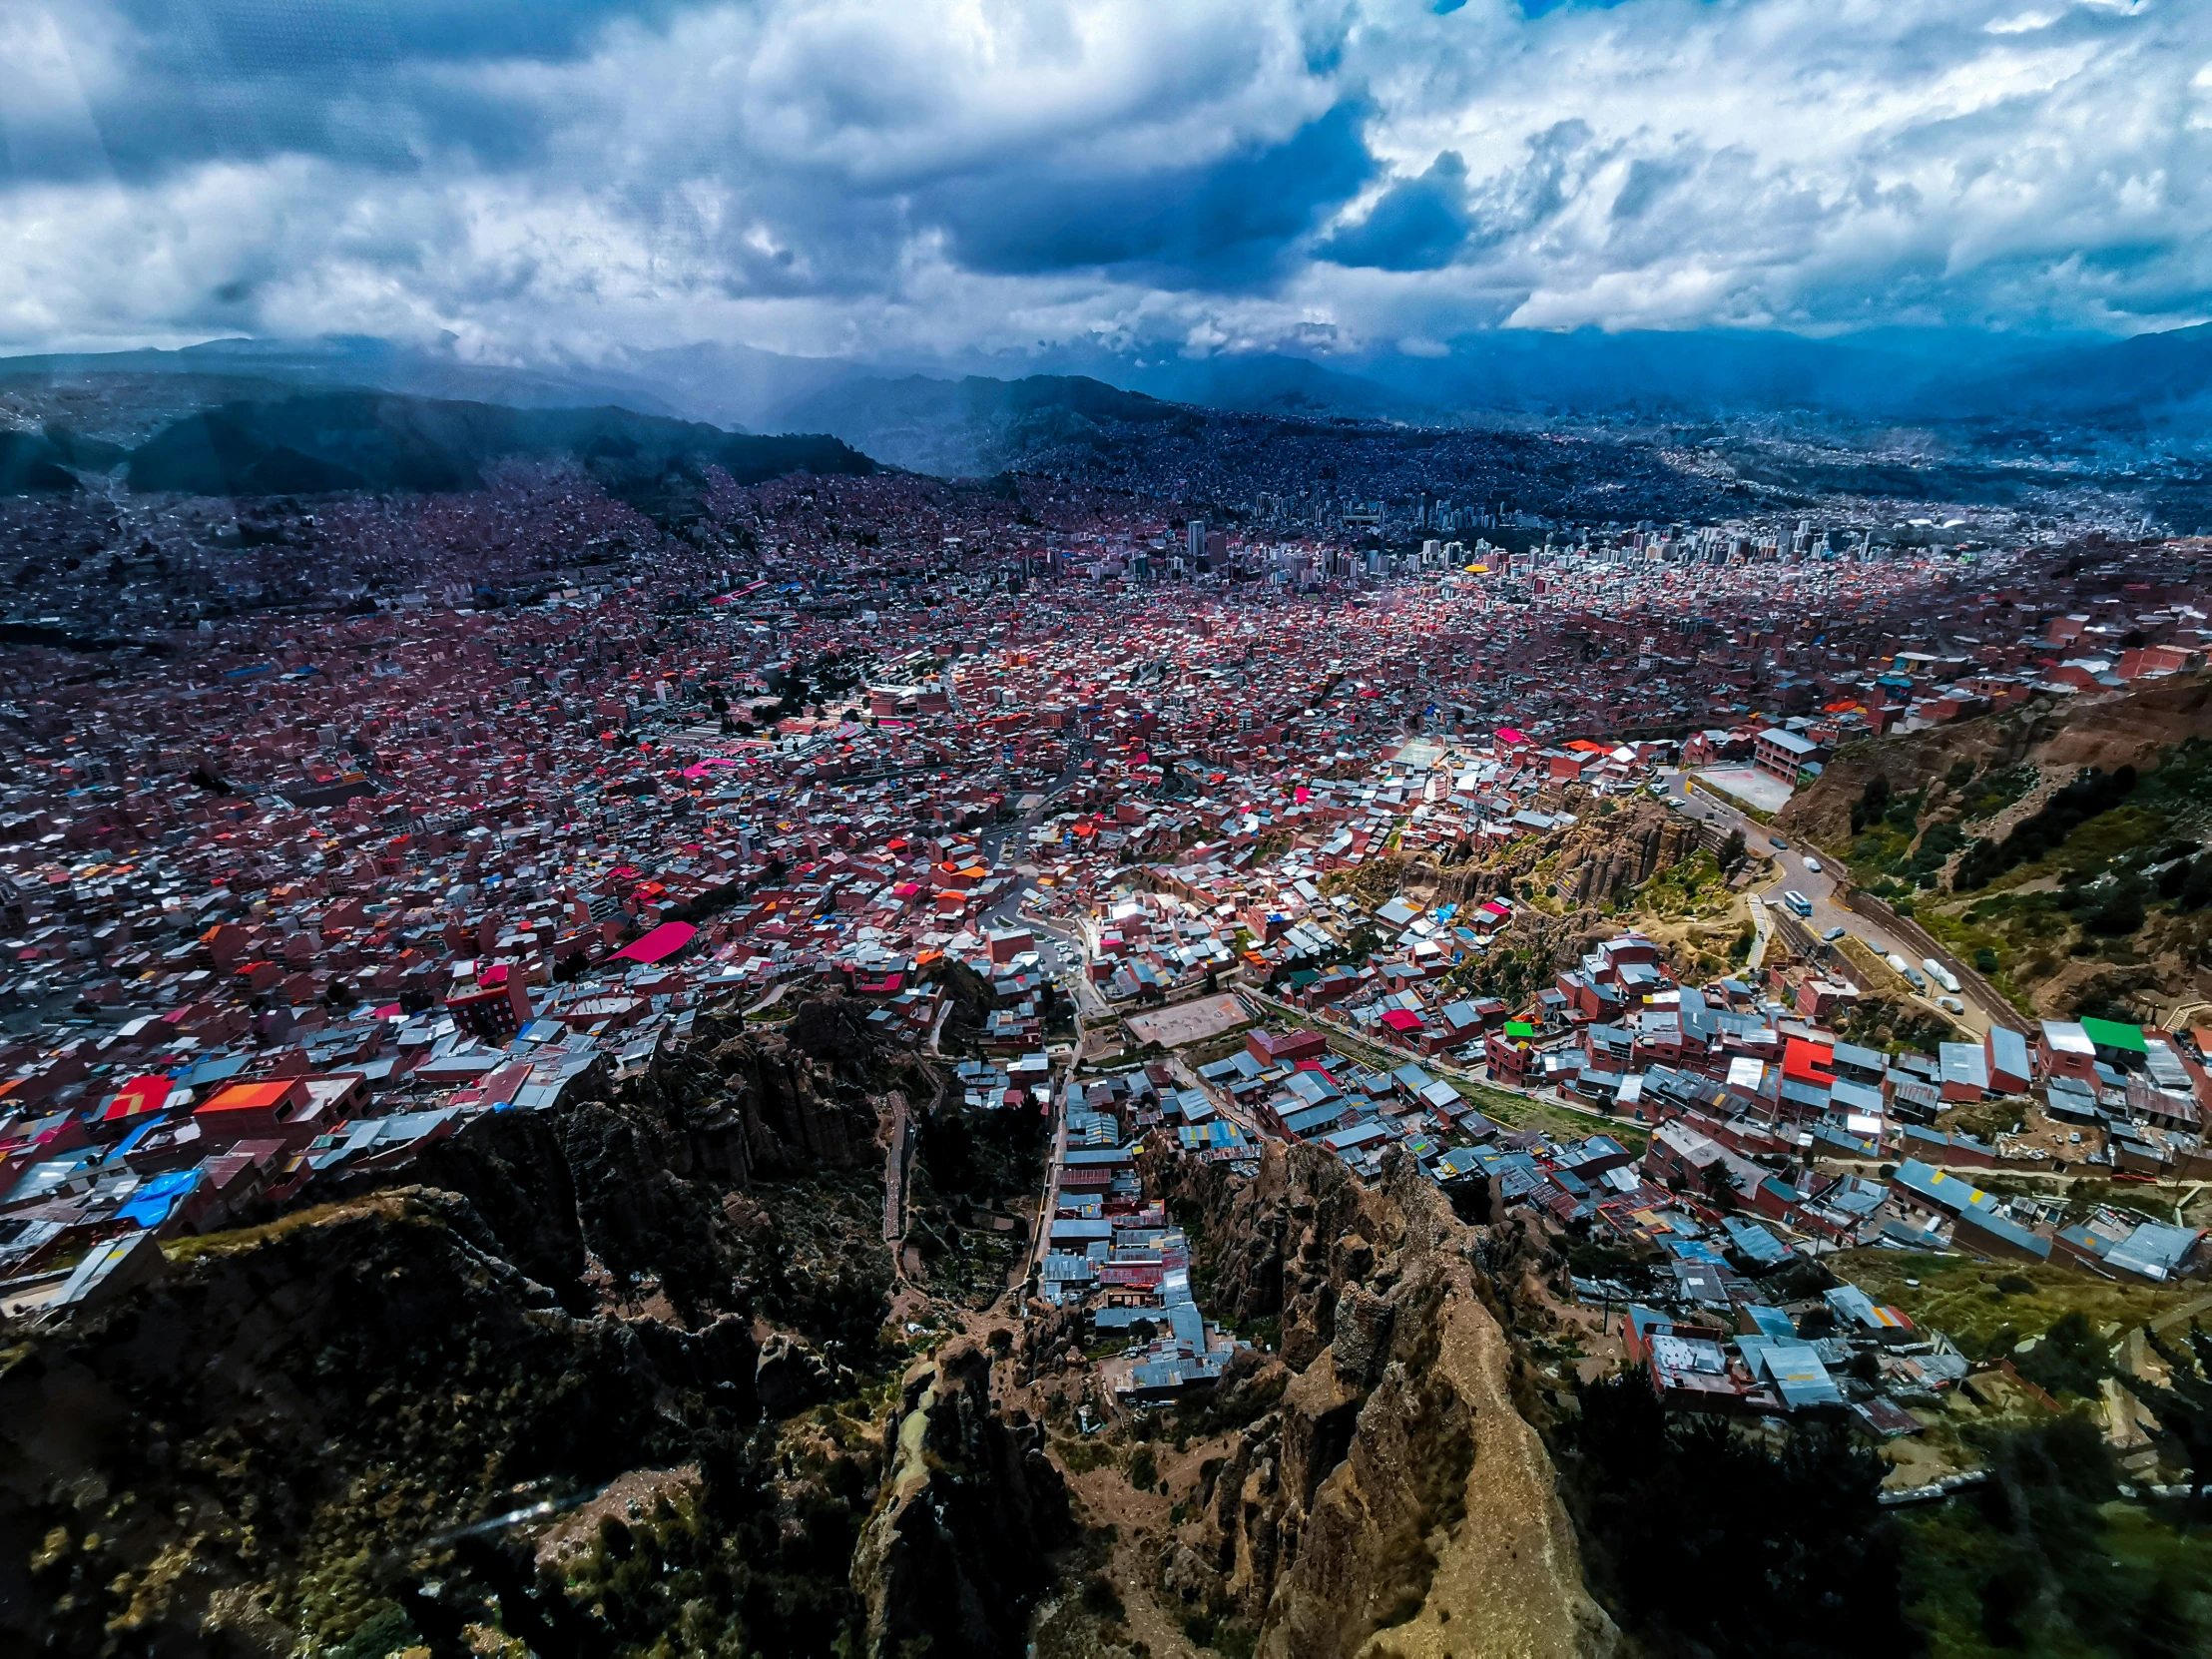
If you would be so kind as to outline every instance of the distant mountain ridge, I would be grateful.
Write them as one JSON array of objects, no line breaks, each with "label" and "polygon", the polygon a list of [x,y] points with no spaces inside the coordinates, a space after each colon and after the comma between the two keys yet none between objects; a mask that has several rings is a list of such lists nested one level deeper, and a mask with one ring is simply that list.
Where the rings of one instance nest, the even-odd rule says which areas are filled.
[{"label": "distant mountain ridge", "polygon": [[2032,413],[2087,420],[2138,417],[2150,422],[2195,422],[2200,428],[2212,422],[2212,323],[2054,351],[2027,365],[1950,388],[1947,395],[1930,395],[1930,407],[1961,409],[1973,413]]},{"label": "distant mountain ridge", "polygon": [[912,374],[898,379],[864,378],[830,387],[784,411],[788,422],[828,431],[894,465],[942,475],[979,477],[1015,467],[1032,450],[1070,442],[1108,443],[1117,432],[1165,424],[1188,425],[1203,418],[1188,408],[1083,376],[1032,375],[1011,382],[977,375],[950,382]]},{"label": "distant mountain ridge", "polygon": [[[1494,329],[1431,345],[1326,358],[1274,353],[1153,356],[1089,346],[901,364],[788,355],[731,343],[613,351],[594,364],[552,359],[531,368],[469,361],[447,347],[348,336],[299,342],[224,339],[179,350],[0,358],[0,417],[51,436],[20,430],[0,449],[0,489],[64,489],[75,463],[61,454],[60,429],[150,452],[132,475],[300,490],[359,477],[371,487],[445,487],[426,480],[472,477],[500,442],[534,455],[610,439],[665,456],[722,452],[741,430],[815,433],[892,465],[943,475],[980,476],[1022,466],[1024,457],[1071,442],[1105,449],[1162,430],[1192,431],[1203,410],[1437,425],[1497,419],[1693,422],[1779,419],[1943,429],[1959,454],[2035,439],[2020,422],[2099,441],[2212,444],[2212,324],[2120,339],[1888,328],[1822,340],[1780,331],[1576,332]],[[419,417],[366,416],[364,403],[311,442],[268,412],[303,397],[410,397],[425,406]],[[853,457],[803,443],[796,449],[728,450],[733,475],[787,454],[816,469],[849,470]],[[430,415],[429,404],[505,409],[506,415]],[[238,404],[265,412],[200,419]],[[671,421],[658,437],[635,421]],[[576,424],[588,409],[606,432]]]},{"label": "distant mountain ridge", "polygon": [[422,397],[501,404],[521,408],[580,407],[612,402],[645,414],[678,415],[682,412],[649,382],[630,375],[562,364],[526,367],[477,362],[443,351],[366,336],[331,336],[307,341],[268,341],[227,337],[173,350],[151,348],[107,353],[52,353],[0,359],[0,388],[30,380],[125,374],[166,377],[218,377],[275,388],[341,390],[367,388]]},{"label": "distant mountain ridge", "polygon": [[282,401],[230,403],[177,421],[130,454],[126,477],[132,489],[214,494],[304,493],[343,489],[463,490],[480,486],[482,466],[500,457],[573,455],[597,471],[619,474],[719,465],[744,484],[798,470],[860,474],[876,471],[875,462],[829,435],[765,437],[616,408],[531,409],[367,391],[302,394]]}]

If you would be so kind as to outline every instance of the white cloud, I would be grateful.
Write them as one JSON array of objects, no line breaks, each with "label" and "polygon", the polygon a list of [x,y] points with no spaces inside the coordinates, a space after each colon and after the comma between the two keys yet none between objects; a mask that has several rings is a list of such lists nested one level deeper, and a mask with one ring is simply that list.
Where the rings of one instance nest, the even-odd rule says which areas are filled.
[{"label": "white cloud", "polygon": [[1443,17],[1417,0],[766,0],[498,25],[419,0],[349,0],[311,28],[279,29],[255,8],[0,0],[0,338],[17,348],[164,341],[239,330],[455,332],[470,351],[504,357],[720,338],[806,351],[1018,351],[1065,340],[1206,351],[1297,343],[1422,350],[1472,326],[1770,324],[1826,329],[1888,320],[2152,327],[2212,311],[2211,6],[1861,0],[1635,0],[1526,18],[1513,0],[1477,0]]}]

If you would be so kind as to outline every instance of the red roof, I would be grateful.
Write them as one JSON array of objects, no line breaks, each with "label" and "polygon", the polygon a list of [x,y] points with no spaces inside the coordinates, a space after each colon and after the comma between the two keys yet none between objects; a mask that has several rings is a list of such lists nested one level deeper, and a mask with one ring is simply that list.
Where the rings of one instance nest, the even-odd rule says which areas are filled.
[{"label": "red roof", "polygon": [[230,1085],[197,1110],[196,1116],[231,1111],[273,1111],[295,1097],[304,1097],[305,1089],[299,1078],[294,1077],[262,1082]]},{"label": "red roof", "polygon": [[160,1110],[166,1102],[173,1087],[172,1080],[164,1074],[150,1074],[132,1078],[121,1086],[102,1116],[109,1122]]},{"label": "red roof", "polygon": [[1833,1049],[1792,1036],[1786,1044],[1784,1059],[1784,1077],[1792,1081],[1820,1084],[1833,1083]]},{"label": "red roof", "polygon": [[1386,1010],[1382,1016],[1382,1023],[1394,1031],[1402,1032],[1419,1028],[1422,1023],[1420,1015],[1414,1011],[1400,1008]]},{"label": "red roof", "polygon": [[658,925],[630,944],[613,953],[613,959],[629,960],[647,964],[657,963],[675,954],[691,942],[698,930],[694,924],[678,921],[669,921]]}]

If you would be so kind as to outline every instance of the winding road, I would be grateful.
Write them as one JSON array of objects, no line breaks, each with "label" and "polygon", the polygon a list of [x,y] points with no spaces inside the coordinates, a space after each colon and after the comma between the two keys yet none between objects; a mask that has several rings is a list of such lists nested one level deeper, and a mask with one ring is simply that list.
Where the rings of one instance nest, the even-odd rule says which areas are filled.
[{"label": "winding road", "polygon": [[[1880,955],[1898,954],[1917,968],[1927,951],[1923,945],[1900,937],[1876,919],[1852,908],[1844,900],[1850,890],[1836,878],[1834,861],[1794,843],[1780,849],[1774,845],[1775,832],[1715,796],[1684,771],[1661,770],[1667,799],[1683,811],[1725,830],[1741,830],[1747,846],[1772,859],[1776,873],[1750,890],[1754,921],[1761,934],[1752,964],[1759,965],[1774,926],[1759,900],[1768,899],[1779,905],[1781,892],[1795,889],[1811,902],[1812,914],[1805,924],[1818,937],[1839,926]],[[1929,994],[1909,993],[1933,1011],[1963,1024],[1978,1039],[1995,1023],[2019,1027],[2019,1017],[2007,1008],[1996,1014],[1974,992],[1970,969],[1945,950],[1932,953],[1962,982],[1958,997],[1965,1010],[1963,1017],[1951,1015],[1935,1000],[1938,990],[1932,986]],[[1809,855],[1822,864],[1817,872],[1806,865]]]}]

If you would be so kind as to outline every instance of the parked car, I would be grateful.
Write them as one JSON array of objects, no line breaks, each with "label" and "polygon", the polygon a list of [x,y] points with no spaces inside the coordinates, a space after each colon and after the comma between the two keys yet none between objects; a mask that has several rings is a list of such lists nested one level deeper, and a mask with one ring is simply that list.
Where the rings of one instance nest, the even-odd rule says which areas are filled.
[{"label": "parked car", "polygon": [[1841,925],[1836,925],[1826,930],[1822,936],[1825,943],[1833,944],[1846,935],[1847,929]]}]

